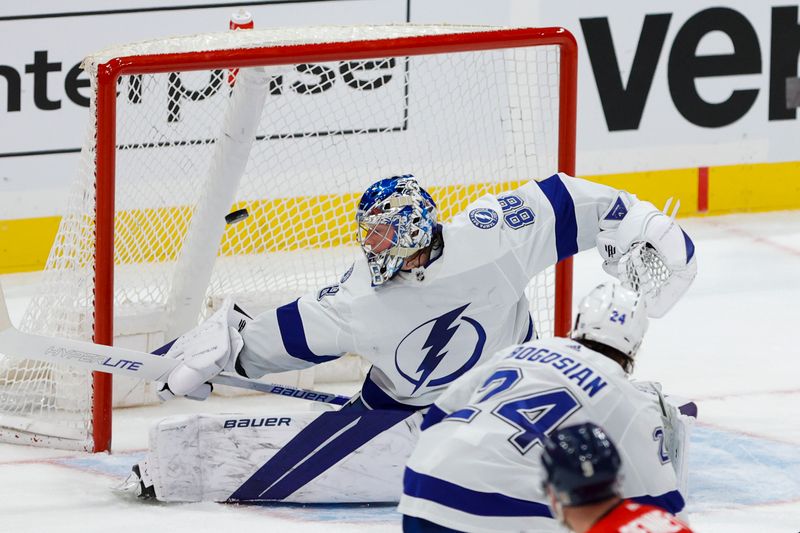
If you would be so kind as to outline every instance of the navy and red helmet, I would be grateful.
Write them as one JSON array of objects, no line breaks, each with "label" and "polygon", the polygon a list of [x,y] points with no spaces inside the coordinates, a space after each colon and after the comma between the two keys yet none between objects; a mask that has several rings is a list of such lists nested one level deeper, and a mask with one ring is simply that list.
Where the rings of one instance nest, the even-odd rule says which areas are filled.
[{"label": "navy and red helmet", "polygon": [[617,481],[621,465],[621,459],[615,446],[600,427],[590,422],[554,431],[549,438],[544,440],[544,448],[541,458],[546,474],[545,483],[552,488],[558,500],[562,505],[569,506],[583,505],[602,501],[618,495]]}]

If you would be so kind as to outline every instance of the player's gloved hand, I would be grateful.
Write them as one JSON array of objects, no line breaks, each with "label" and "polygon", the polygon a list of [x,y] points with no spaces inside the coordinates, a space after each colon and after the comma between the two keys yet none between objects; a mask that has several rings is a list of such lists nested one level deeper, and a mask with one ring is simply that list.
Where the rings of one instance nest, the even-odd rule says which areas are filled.
[{"label": "player's gloved hand", "polygon": [[[189,399],[198,401],[202,401],[207,399],[213,391],[213,385],[210,383],[204,383],[196,389],[183,396]],[[164,402],[175,398],[176,396],[170,389],[167,383],[156,382],[157,389],[157,394],[160,401]]]},{"label": "player's gloved hand", "polygon": [[617,231],[620,226],[621,222],[628,214],[632,206],[638,201],[636,197],[621,190],[617,197],[600,217],[599,224],[600,231],[596,238],[596,246],[603,260],[603,269],[612,276],[617,277],[619,259],[624,251],[619,250],[617,243]]},{"label": "player's gloved hand", "polygon": [[617,277],[619,261],[621,255],[618,251],[616,245],[616,229],[601,230],[596,237],[597,248],[603,260],[602,269],[611,276]]},{"label": "player's gloved hand", "polygon": [[[691,240],[674,220],[680,205],[678,201],[671,216],[667,212],[663,212],[655,208],[652,203],[640,201],[632,206],[629,211],[616,230],[616,246],[620,257],[630,250],[635,243],[645,242],[652,246],[662,257],[666,267],[673,271],[685,270],[694,253],[694,246]],[[664,209],[668,210],[671,202],[671,198]]]},{"label": "player's gloved hand", "polygon": [[[615,230],[600,231],[597,238],[598,249],[604,259],[604,270],[618,278],[623,285],[644,295],[647,303],[648,317],[661,317],[679,300],[691,284],[696,274],[696,262],[693,242],[674,220],[679,204],[675,208],[671,216],[657,209],[650,202],[638,202],[633,205]],[[669,208],[670,201],[664,209]]]},{"label": "player's gloved hand", "polygon": [[182,361],[169,375],[166,383],[159,392],[159,396],[163,401],[176,396],[184,396],[191,399],[202,400],[206,399],[212,391],[211,384],[206,382],[223,371],[235,372],[235,361],[244,344],[238,328],[231,327],[230,323],[238,323],[239,313],[233,310],[233,302],[228,298],[218,311],[197,327],[178,338],[165,356]]}]

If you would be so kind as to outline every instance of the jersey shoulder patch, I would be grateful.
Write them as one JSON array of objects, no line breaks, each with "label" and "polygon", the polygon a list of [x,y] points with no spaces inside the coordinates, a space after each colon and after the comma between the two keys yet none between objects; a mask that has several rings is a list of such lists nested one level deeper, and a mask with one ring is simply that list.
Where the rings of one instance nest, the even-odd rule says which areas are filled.
[{"label": "jersey shoulder patch", "polygon": [[477,207],[479,208],[474,208],[469,211],[469,218],[473,225],[481,229],[489,229],[495,226],[499,220],[499,214],[494,210],[487,207]]}]

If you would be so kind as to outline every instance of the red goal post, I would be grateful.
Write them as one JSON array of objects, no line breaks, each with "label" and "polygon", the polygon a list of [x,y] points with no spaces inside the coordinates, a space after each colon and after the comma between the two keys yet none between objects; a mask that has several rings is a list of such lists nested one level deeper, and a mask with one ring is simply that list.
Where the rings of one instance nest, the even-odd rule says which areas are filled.
[{"label": "red goal post", "polygon": [[[557,94],[549,97],[557,101],[556,169],[574,176],[575,162],[577,69],[577,47],[573,36],[564,28],[530,28],[438,27],[405,25],[354,30],[344,37],[313,42],[309,39],[292,39],[268,45],[258,45],[258,38],[270,30],[235,32],[238,45],[203,48],[201,38],[199,47],[184,49],[184,41],[178,38],[116,49],[88,58],[86,66],[94,75],[95,143],[93,165],[95,188],[93,281],[92,332],[94,342],[110,345],[115,342],[115,269],[121,264],[119,241],[120,221],[119,217],[118,178],[120,141],[118,120],[120,81],[123,76],[207,71],[359,61],[380,58],[407,58],[542,47],[556,49]],[[95,373],[92,379],[90,443],[84,446],[94,451],[109,450],[111,443],[112,382],[110,374]],[[570,329],[572,297],[572,267],[570,258],[556,266],[552,334],[565,335]],[[514,161],[499,164],[498,168],[515,168],[528,178],[545,177],[525,174],[538,169],[524,169],[518,162],[527,143],[501,148],[499,152],[513,152]],[[519,122],[513,110],[490,123],[500,123],[501,135],[523,138],[537,128],[524,126],[524,134],[507,131],[509,122]],[[505,89],[527,109],[525,88]],[[493,184],[490,188],[468,186],[471,193],[500,192]],[[501,75],[510,88],[512,78],[523,78],[512,72]],[[405,63],[406,82],[416,72]],[[408,121],[409,94],[406,87],[405,110]],[[367,183],[382,176],[364,175]],[[405,172],[416,173],[410,160]],[[364,188],[360,185],[344,192],[353,193]],[[554,72],[544,69],[543,77],[552,76]],[[443,189],[464,187],[448,183]],[[512,63],[516,60],[501,59],[500,64]],[[311,136],[302,136],[303,141],[318,139]],[[216,258],[217,246],[214,242],[212,253]],[[473,150],[484,141],[476,141]],[[325,143],[335,143],[327,136]],[[345,166],[350,156],[344,156]]]}]

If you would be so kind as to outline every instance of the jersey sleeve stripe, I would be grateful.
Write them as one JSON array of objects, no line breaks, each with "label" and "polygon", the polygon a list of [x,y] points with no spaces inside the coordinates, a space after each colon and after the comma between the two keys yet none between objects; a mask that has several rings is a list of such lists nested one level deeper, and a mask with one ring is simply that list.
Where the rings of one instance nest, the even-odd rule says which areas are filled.
[{"label": "jersey sleeve stripe", "polygon": [[529,312],[529,318],[528,329],[526,334],[525,337],[522,342],[525,343],[529,341],[533,338],[534,331],[534,327],[532,317]]},{"label": "jersey sleeve stripe", "polygon": [[447,414],[444,410],[440,409],[437,405],[433,404],[430,407],[424,418],[420,427],[420,430],[424,430],[442,421],[447,415]]},{"label": "jersey sleeve stripe", "polygon": [[579,250],[578,243],[578,229],[574,203],[572,197],[560,177],[556,174],[538,183],[539,187],[552,206],[555,218],[555,227],[556,245],[558,261],[576,254]]},{"label": "jersey sleeve stripe", "polygon": [[490,493],[477,491],[428,475],[419,473],[406,466],[403,483],[405,495],[431,501],[462,512],[480,516],[486,516],[509,517],[513,516],[526,517],[552,517],[547,505],[531,501],[515,498],[499,493]]},{"label": "jersey sleeve stripe", "polygon": [[658,496],[649,496],[649,495],[630,498],[634,501],[638,503],[656,506],[676,515],[685,507],[685,501],[677,489]]},{"label": "jersey sleeve stripe", "polygon": [[302,320],[298,306],[299,299],[276,309],[277,320],[283,344],[287,354],[293,357],[312,363],[321,363],[333,360],[338,358],[338,356],[319,356],[313,353],[308,345]]}]

